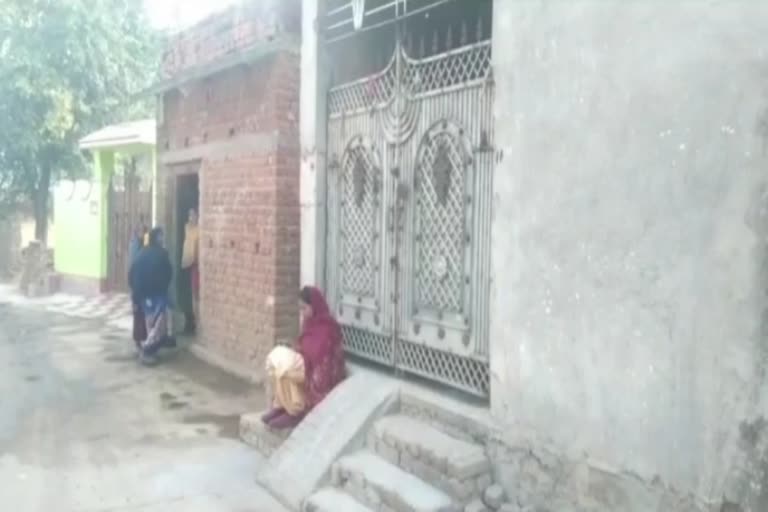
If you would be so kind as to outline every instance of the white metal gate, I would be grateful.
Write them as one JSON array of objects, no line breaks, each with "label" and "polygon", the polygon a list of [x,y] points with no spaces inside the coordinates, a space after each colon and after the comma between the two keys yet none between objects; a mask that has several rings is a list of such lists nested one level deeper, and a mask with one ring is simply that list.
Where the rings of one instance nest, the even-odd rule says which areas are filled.
[{"label": "white metal gate", "polygon": [[326,281],[330,300],[344,328],[346,348],[351,353],[482,396],[489,393],[488,346],[488,316],[493,155],[493,87],[490,42],[486,40],[422,58],[413,58],[399,36],[388,64],[378,73],[331,88],[328,94],[328,228]]}]

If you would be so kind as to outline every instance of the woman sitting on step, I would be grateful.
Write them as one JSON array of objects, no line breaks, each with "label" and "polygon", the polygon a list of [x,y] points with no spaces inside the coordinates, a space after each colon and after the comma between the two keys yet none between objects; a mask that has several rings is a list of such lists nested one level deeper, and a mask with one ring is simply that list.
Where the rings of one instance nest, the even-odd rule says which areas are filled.
[{"label": "woman sitting on step", "polygon": [[295,427],[311,409],[324,399],[346,376],[341,327],[333,317],[320,289],[305,286],[300,293],[300,300],[302,319],[302,332],[296,344],[296,351],[283,347],[276,347],[267,357],[267,370],[274,393],[273,408],[261,418],[272,429],[285,429]]}]

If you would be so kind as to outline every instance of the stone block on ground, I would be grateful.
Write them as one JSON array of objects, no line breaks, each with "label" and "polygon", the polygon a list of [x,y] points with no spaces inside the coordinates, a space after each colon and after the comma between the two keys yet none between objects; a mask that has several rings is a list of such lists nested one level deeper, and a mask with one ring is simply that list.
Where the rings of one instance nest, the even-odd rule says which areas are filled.
[{"label": "stone block on ground", "polygon": [[373,510],[358,502],[351,496],[338,489],[330,488],[324,488],[319,491],[308,498],[303,507],[303,512],[373,512]]},{"label": "stone block on ground", "polygon": [[24,264],[19,284],[19,288],[22,293],[29,297],[41,297],[51,294],[54,290],[56,282],[53,261],[53,252],[39,242],[36,241],[31,243],[24,251]]},{"label": "stone block on ground", "polygon": [[266,457],[270,457],[290,435],[290,431],[275,431],[268,428],[261,420],[262,412],[250,413],[242,415],[240,419],[240,437],[245,443],[259,451]]},{"label": "stone block on ground", "polygon": [[343,483],[351,483],[358,493],[362,489],[373,489],[381,501],[381,505],[386,506],[398,512],[459,512],[459,508],[447,494],[369,451],[364,450],[342,458],[337,463],[339,477]]}]

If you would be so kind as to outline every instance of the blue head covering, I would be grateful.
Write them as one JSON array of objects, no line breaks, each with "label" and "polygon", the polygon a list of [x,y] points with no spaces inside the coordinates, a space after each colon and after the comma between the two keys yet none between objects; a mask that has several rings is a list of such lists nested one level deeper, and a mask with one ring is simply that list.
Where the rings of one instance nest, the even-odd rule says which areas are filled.
[{"label": "blue head covering", "polygon": [[162,246],[163,237],[164,233],[162,227],[155,227],[150,231],[149,236],[149,245],[154,246]]}]

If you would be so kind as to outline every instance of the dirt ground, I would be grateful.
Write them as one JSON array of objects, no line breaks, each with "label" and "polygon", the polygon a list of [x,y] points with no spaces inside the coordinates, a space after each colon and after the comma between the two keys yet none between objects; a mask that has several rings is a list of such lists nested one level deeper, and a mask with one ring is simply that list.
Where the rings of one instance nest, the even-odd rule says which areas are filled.
[{"label": "dirt ground", "polygon": [[166,355],[159,367],[147,368],[137,363],[129,333],[109,327],[103,321],[77,319],[3,302],[0,296],[0,483],[0,503],[12,504],[15,512],[195,511],[279,511],[284,509],[253,483],[257,469],[266,461],[237,440],[239,414],[263,408],[263,391],[199,362],[185,351]]}]

